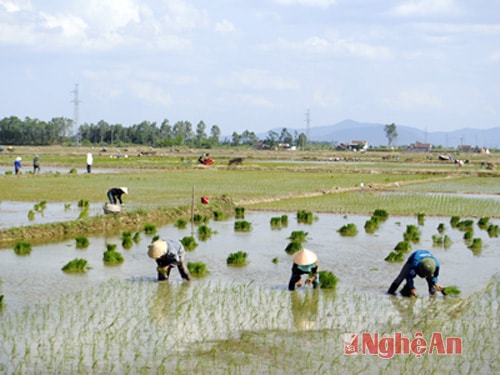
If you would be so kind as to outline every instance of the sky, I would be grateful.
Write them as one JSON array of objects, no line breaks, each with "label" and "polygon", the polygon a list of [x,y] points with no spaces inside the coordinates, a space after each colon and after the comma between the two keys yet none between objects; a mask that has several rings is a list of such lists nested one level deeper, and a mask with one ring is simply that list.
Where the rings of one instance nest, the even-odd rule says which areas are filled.
[{"label": "sky", "polygon": [[300,129],[329,126],[346,119],[364,122],[410,126],[428,131],[448,131],[465,128],[487,129],[500,126],[500,14],[496,0],[129,0],[0,0],[0,118],[14,116],[48,121],[56,117],[70,118],[81,124],[95,124],[101,121],[129,126],[145,121],[161,124],[166,118],[172,126],[178,121],[190,121],[194,128],[202,120],[208,129],[217,124],[223,135],[248,130],[258,134],[277,128]]}]

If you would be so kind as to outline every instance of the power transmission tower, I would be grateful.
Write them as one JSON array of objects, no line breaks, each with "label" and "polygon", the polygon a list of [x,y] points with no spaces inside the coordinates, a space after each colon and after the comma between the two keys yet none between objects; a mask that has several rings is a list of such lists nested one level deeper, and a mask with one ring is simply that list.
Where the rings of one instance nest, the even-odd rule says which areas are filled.
[{"label": "power transmission tower", "polygon": [[310,126],[311,120],[310,115],[310,111],[308,108],[306,114],[306,131],[307,141],[309,141],[310,135]]},{"label": "power transmission tower", "polygon": [[80,144],[79,120],[79,103],[82,103],[79,99],[78,84],[75,84],[75,88],[70,92],[73,93],[73,98],[72,102],[74,105],[73,123],[73,127],[71,136],[74,142],[79,146]]}]

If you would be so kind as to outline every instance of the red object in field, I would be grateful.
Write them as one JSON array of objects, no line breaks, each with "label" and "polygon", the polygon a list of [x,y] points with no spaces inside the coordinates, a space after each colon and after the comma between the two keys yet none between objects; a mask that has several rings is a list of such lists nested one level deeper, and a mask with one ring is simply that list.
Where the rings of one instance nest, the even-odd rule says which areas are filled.
[{"label": "red object in field", "polygon": [[212,165],[214,163],[213,159],[207,157],[207,158],[204,159],[203,162],[204,165]]},{"label": "red object in field", "polygon": [[209,197],[207,196],[202,196],[201,199],[201,203],[204,204],[208,204],[209,202]]}]

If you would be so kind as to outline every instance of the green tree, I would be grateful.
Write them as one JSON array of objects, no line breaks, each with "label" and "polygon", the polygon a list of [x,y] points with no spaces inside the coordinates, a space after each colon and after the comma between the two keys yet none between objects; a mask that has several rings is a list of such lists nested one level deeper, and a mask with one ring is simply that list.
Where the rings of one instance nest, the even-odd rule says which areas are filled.
[{"label": "green tree", "polygon": [[398,135],[396,125],[393,123],[385,125],[384,129],[386,136],[386,137],[388,140],[388,145],[390,146],[392,145],[394,140],[396,139]]},{"label": "green tree", "polygon": [[297,138],[297,147],[301,149],[302,149],[306,146],[307,142],[307,137],[304,133],[300,133],[298,137]]}]

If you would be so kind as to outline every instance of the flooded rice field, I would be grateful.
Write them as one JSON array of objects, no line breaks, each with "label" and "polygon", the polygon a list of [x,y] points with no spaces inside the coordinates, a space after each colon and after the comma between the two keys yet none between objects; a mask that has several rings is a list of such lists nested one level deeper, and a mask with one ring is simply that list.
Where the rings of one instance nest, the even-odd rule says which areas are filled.
[{"label": "flooded rice field", "polygon": [[[420,298],[391,297],[384,293],[401,268],[402,263],[388,263],[383,260],[402,238],[407,225],[417,225],[417,217],[389,217],[374,234],[366,234],[363,228],[368,216],[318,214],[313,224],[298,224],[294,214],[279,212],[245,212],[245,220],[253,224],[249,233],[234,232],[234,219],[219,221],[210,220],[208,225],[215,233],[204,242],[197,238],[196,227],[183,229],[168,225],[157,229],[159,237],[180,239],[193,234],[199,245],[194,251],[187,252],[187,262],[205,262],[210,274],[184,283],[174,269],[169,282],[156,282],[156,263],[147,257],[146,250],[153,237],[140,232],[141,240],[129,249],[123,249],[120,236],[89,238],[90,247],[78,250],[73,240],[33,247],[29,255],[19,256],[11,249],[0,249],[1,289],[6,305],[0,315],[0,373],[156,374],[171,373],[208,374],[281,374],[285,372],[395,374],[407,373],[494,374],[500,365],[497,350],[500,339],[497,333],[500,253],[500,240],[475,227],[474,236],[483,240],[482,251],[474,253],[464,243],[462,232],[449,226],[450,218],[427,218],[419,227],[422,241],[412,249],[430,249],[441,262],[440,284],[458,286],[463,294],[459,297],[428,297],[423,279],[415,280]],[[305,246],[318,254],[321,270],[331,270],[339,279],[336,291],[301,289],[294,292],[286,290],[292,261],[285,250],[292,231],[308,232]],[[397,331],[413,343],[407,352],[391,352],[389,346],[361,342],[361,333],[393,338]],[[104,266],[102,257],[107,244],[115,244],[126,260],[120,266]],[[60,268],[75,258],[87,259],[91,268],[85,274],[66,274]],[[449,248],[433,247],[432,237],[442,222],[453,243]],[[237,251],[247,252],[249,264],[239,267],[227,267],[226,256]],[[359,231],[355,237],[343,237],[336,230],[348,223],[354,223]],[[288,214],[288,227],[271,229],[270,218]],[[438,335],[454,338],[460,345],[452,347],[439,346]],[[360,345],[351,341],[360,334]]]},{"label": "flooded rice field", "polygon": [[[417,225],[417,217],[391,217],[373,234],[366,234],[363,228],[369,216],[318,214],[313,224],[298,224],[294,214],[289,214],[289,226],[279,229],[272,229],[270,223],[271,217],[283,215],[277,212],[247,212],[244,219],[252,223],[252,229],[249,233],[234,232],[234,219],[219,221],[211,220],[208,225],[216,233],[203,242],[197,238],[196,228],[177,229],[173,224],[158,228],[159,237],[178,239],[193,235],[199,244],[194,251],[187,252],[187,262],[204,262],[210,272],[205,278],[192,280],[193,284],[211,282],[234,283],[251,283],[270,289],[285,290],[290,274],[291,263],[290,256],[285,251],[292,231],[303,231],[308,233],[304,246],[317,253],[320,260],[320,270],[329,270],[339,277],[338,288],[346,290],[352,288],[362,293],[382,296],[399,271],[402,263],[388,263],[384,259],[402,238],[407,225]],[[1,277],[3,281],[0,291],[5,295],[7,311],[20,309],[25,305],[57,294],[80,290],[97,285],[103,281],[115,278],[123,280],[154,282],[156,276],[155,263],[147,257],[146,250],[153,236],[140,233],[141,239],[130,249],[122,249],[121,237],[89,237],[90,247],[77,250],[75,240],[33,247],[29,256],[19,256],[11,249],[0,250]],[[471,252],[463,238],[464,232],[450,227],[450,218],[428,217],[423,226],[417,226],[421,232],[420,243],[414,244],[412,250],[427,249],[434,253],[441,263],[440,283],[444,285],[456,285],[466,294],[481,290],[500,267],[500,238],[490,238],[485,230],[474,228],[474,238],[482,238],[483,247],[480,253]],[[112,267],[104,265],[102,259],[107,244],[115,244],[126,260],[122,265]],[[92,268],[84,274],[66,274],[60,270],[66,263],[76,258],[85,258]],[[454,243],[447,249],[433,246],[432,236],[438,234],[436,227],[443,222],[447,228],[445,233]],[[249,263],[242,267],[230,267],[225,263],[229,253],[243,251],[248,254]],[[343,237],[336,231],[349,222],[355,224],[359,233],[354,237]],[[426,294],[425,280],[421,279],[416,281],[420,293]],[[174,269],[171,282],[181,282],[180,276]]]}]

